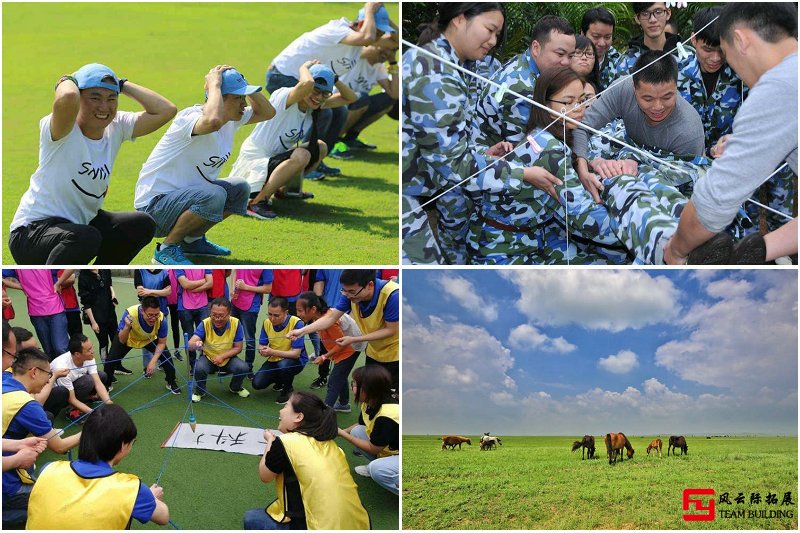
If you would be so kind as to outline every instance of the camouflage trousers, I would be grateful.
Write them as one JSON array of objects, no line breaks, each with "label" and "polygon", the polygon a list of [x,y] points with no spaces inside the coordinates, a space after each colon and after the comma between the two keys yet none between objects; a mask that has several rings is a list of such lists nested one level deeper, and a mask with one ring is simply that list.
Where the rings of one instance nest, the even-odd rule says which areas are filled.
[{"label": "camouflage trousers", "polygon": [[[752,196],[753,200],[766,205],[780,212],[793,216],[798,193],[797,186],[797,177],[791,169],[787,166],[762,185]],[[750,219],[755,223],[745,234],[752,233],[758,231],[758,224],[760,207],[752,202],[746,202],[744,207]],[[768,231],[773,231],[787,223],[788,219],[767,210],[765,214]]]},{"label": "camouflage trousers", "polygon": [[402,263],[407,264],[442,264],[444,260],[431,228],[427,213],[421,208],[418,200],[415,196],[402,195],[403,218],[402,231]]}]

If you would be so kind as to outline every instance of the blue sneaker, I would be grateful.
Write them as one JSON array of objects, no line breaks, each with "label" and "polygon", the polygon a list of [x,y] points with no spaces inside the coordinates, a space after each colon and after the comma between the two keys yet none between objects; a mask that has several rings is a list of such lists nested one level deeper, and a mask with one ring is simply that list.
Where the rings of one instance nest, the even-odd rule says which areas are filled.
[{"label": "blue sneaker", "polygon": [[331,176],[338,175],[341,173],[341,169],[333,167],[330,167],[323,162],[320,162],[317,167],[316,171],[317,170],[321,172],[326,175]]},{"label": "blue sneaker", "polygon": [[213,243],[204,236],[202,238],[190,243],[182,242],[180,246],[184,254],[215,256],[228,256],[232,253],[230,249]]},{"label": "blue sneaker", "polygon": [[183,252],[179,246],[175,244],[165,244],[157,243],[152,262],[153,264],[172,265],[191,265],[194,264],[184,256]]},{"label": "blue sneaker", "polygon": [[310,180],[313,181],[320,181],[325,179],[326,175],[319,170],[316,169],[312,171],[305,174],[304,179]]}]

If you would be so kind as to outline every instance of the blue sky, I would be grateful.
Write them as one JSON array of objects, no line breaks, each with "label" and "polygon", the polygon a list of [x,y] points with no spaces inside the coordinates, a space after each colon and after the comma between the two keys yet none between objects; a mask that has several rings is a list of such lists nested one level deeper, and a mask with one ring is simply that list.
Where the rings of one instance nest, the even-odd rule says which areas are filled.
[{"label": "blue sky", "polygon": [[620,431],[633,434],[721,434],[740,433],[797,434],[797,272],[789,270],[600,270],[596,269],[438,270],[406,269],[404,273],[403,340],[403,425],[405,434],[479,434],[486,431],[509,435],[579,435]]}]

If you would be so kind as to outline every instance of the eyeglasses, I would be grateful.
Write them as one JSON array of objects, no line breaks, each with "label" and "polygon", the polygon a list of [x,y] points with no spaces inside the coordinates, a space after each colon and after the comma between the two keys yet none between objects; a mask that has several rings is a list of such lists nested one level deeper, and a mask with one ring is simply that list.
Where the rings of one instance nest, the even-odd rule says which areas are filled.
[{"label": "eyeglasses", "polygon": [[35,368],[39,370],[48,374],[48,379],[50,379],[53,375],[54,374],[52,371],[43,369],[43,368],[36,366],[35,366],[31,368]]},{"label": "eyeglasses", "polygon": [[153,314],[145,313],[144,316],[147,319],[151,320],[155,320],[159,318],[160,313],[156,314]]},{"label": "eyeglasses", "polygon": [[14,352],[12,352],[3,348],[3,352],[9,355],[14,359],[18,358],[17,357],[17,354]]},{"label": "eyeglasses", "polygon": [[343,289],[340,291],[342,295],[352,298],[357,296],[363,291],[366,286],[362,286],[357,292],[353,293],[352,291],[348,291]]},{"label": "eyeglasses", "polygon": [[314,95],[316,96],[320,96],[325,99],[329,98],[332,94],[331,92],[323,91],[315,87],[313,91]]},{"label": "eyeglasses", "polygon": [[659,8],[649,11],[644,11],[637,14],[637,18],[641,21],[648,21],[651,17],[655,17],[656,19],[660,19],[666,16],[667,10]]},{"label": "eyeglasses", "polygon": [[590,49],[589,49],[579,52],[574,52],[570,57],[574,59],[577,58],[584,58],[593,59],[595,56],[594,51]]},{"label": "eyeglasses", "polygon": [[571,106],[571,109],[575,109],[586,102],[591,98],[587,96],[582,98],[575,102],[568,102],[557,100],[551,99],[547,99],[547,101],[561,104],[565,106]]}]

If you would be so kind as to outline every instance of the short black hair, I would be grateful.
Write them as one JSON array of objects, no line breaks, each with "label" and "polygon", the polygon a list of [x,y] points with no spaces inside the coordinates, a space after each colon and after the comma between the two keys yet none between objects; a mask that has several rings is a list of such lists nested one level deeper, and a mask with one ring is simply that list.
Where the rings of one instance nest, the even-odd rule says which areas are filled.
[{"label": "short black hair", "polygon": [[[2,332],[2,343],[4,347],[8,345],[13,329],[10,325],[7,320],[3,319]],[[16,339],[16,333],[15,336]]]},{"label": "short black hair", "polygon": [[696,12],[693,19],[693,32],[696,39],[704,42],[707,46],[720,47],[720,36],[719,32],[718,21],[710,22],[720,15],[722,9],[720,6],[704,7]]},{"label": "short black hair", "polygon": [[365,287],[370,281],[374,281],[377,275],[376,269],[346,269],[342,271],[339,281],[343,285],[348,285],[357,284],[362,287]]},{"label": "short black hair", "polygon": [[25,328],[18,326],[14,326],[10,328],[13,332],[18,343],[22,343],[27,341],[33,338],[33,333]]},{"label": "short black hair", "polygon": [[589,48],[594,54],[594,60],[592,69],[589,74],[585,76],[586,80],[591,81],[596,87],[599,83],[600,70],[599,67],[600,59],[598,55],[596,47],[591,39],[583,35],[576,35],[576,43],[575,52]]},{"label": "short black hair", "polygon": [[774,43],[788,37],[797,39],[797,6],[793,3],[745,3],[733,2],[725,5],[721,10],[720,17],[716,23],[720,37],[727,42],[731,43],[735,24],[741,23],[753,31],[764,41]]},{"label": "short black hair", "polygon": [[269,301],[268,307],[279,307],[285,311],[289,309],[289,303],[286,297],[279,296],[273,296]]},{"label": "short black hair", "polygon": [[122,448],[123,444],[131,443],[137,437],[137,429],[130,415],[120,406],[116,404],[105,404],[90,413],[84,423],[81,435],[78,452],[78,459],[86,462],[110,461]]},{"label": "short black hair", "polygon": [[[671,82],[677,82],[678,74],[677,60],[670,54],[666,54],[662,51],[656,50],[648,50],[640,55],[634,65],[633,69],[635,73],[633,76],[634,86],[638,86],[641,82],[656,84]],[[641,69],[654,61],[656,62],[641,71]]]},{"label": "short black hair", "polygon": [[12,370],[13,374],[22,374],[34,366],[43,363],[45,363],[49,368],[50,360],[46,354],[37,348],[32,347],[19,350],[16,358],[12,364]]},{"label": "short black hair", "polygon": [[305,307],[316,307],[320,314],[324,315],[329,308],[323,297],[319,296],[313,292],[307,290],[298,296],[298,301],[303,300]]},{"label": "short black hair", "polygon": [[649,9],[655,2],[648,3],[636,2],[631,2],[634,14],[636,15]]},{"label": "short black hair", "polygon": [[539,19],[532,29],[531,38],[531,42],[536,41],[543,47],[550,39],[550,34],[553,30],[560,34],[569,35],[575,35],[574,29],[567,20],[558,16],[548,15]]},{"label": "short black hair", "polygon": [[218,297],[211,301],[210,306],[209,304],[209,309],[215,306],[222,306],[226,308],[229,313],[232,309],[231,301],[224,297]]},{"label": "short black hair", "polygon": [[612,12],[605,7],[599,6],[587,10],[582,19],[581,24],[581,30],[584,35],[589,30],[589,26],[593,23],[599,22],[615,27],[615,20]]},{"label": "short black hair", "polygon": [[160,305],[159,298],[154,296],[144,296],[141,301],[141,305],[142,309],[148,309],[159,308],[160,310]]},{"label": "short black hair", "polygon": [[89,340],[87,336],[79,333],[72,336],[69,341],[68,348],[69,353],[81,353],[83,349],[82,344]]}]

